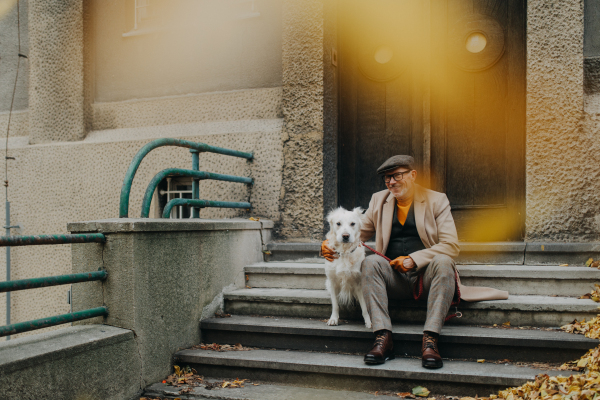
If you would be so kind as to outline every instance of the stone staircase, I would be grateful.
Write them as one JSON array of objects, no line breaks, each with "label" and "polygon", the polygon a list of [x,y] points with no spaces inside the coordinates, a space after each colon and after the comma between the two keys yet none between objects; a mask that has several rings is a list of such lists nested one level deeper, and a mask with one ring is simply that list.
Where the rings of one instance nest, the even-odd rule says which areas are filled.
[{"label": "stone staircase", "polygon": [[[176,363],[190,365],[206,376],[238,377],[310,387],[360,391],[389,390],[404,393],[419,385],[427,387],[434,394],[457,395],[486,395],[510,386],[518,386],[541,372],[558,375],[560,371],[543,369],[539,363],[560,363],[577,358],[596,345],[598,341],[552,329],[576,319],[591,318],[598,313],[598,303],[577,297],[592,290],[594,283],[600,281],[600,271],[582,266],[559,266],[557,262],[578,259],[574,254],[561,255],[557,251],[545,258],[535,254],[531,260],[539,265],[527,265],[526,245],[521,243],[489,244],[463,244],[458,266],[463,284],[494,287],[511,292],[508,300],[460,304],[461,319],[454,318],[445,326],[440,339],[440,352],[446,360],[441,370],[427,370],[421,367],[420,350],[425,309],[421,302],[390,302],[390,312],[395,323],[393,333],[397,358],[380,366],[366,366],[361,358],[373,342],[373,334],[363,326],[358,309],[344,310],[341,317],[344,321],[338,327],[328,327],[325,322],[331,313],[329,296],[324,287],[324,261],[317,257],[319,245],[312,243],[272,243],[267,246],[266,261],[245,267],[247,288],[232,291],[224,295],[224,311],[233,315],[229,318],[211,318],[201,322],[202,342],[226,344],[240,343],[260,350],[219,352],[198,350],[182,350],[175,355]],[[493,328],[480,325],[500,325],[510,321],[512,328]]]}]

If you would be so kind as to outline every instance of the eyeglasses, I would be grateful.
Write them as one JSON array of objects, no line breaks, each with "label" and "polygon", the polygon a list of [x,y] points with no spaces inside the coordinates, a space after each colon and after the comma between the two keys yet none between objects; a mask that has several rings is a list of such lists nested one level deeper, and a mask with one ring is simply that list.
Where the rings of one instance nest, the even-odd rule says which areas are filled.
[{"label": "eyeglasses", "polygon": [[406,174],[412,171],[413,170],[409,170],[407,171],[399,172],[394,174],[386,175],[383,176],[383,179],[385,183],[389,183],[390,182],[392,177],[394,178],[394,180],[398,182],[403,180],[405,174]]}]

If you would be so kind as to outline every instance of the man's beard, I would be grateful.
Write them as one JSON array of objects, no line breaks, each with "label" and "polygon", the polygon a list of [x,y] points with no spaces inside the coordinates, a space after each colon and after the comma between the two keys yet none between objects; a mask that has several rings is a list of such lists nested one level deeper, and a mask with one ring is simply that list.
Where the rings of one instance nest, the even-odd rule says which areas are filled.
[{"label": "man's beard", "polygon": [[404,197],[409,191],[409,186],[405,184],[406,185],[402,185],[396,184],[391,187],[395,189],[401,188],[400,189],[400,191],[396,191],[392,192],[396,198],[400,197]]}]

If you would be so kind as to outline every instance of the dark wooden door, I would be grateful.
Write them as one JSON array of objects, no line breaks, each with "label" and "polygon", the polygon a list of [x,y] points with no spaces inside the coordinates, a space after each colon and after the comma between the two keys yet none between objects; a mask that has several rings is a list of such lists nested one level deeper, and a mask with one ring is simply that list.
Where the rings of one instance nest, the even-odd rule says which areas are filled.
[{"label": "dark wooden door", "polygon": [[[339,191],[340,204],[349,207],[356,205],[367,206],[371,193],[384,188],[373,171],[388,157],[395,154],[412,154],[417,161],[422,184],[448,194],[460,239],[471,241],[522,240],[524,221],[525,76],[525,8],[523,0],[453,0],[422,2],[370,0],[354,0],[342,13],[340,32],[340,74]],[[381,48],[391,48],[383,58]]]},{"label": "dark wooden door", "polygon": [[413,154],[418,163],[422,162],[423,145],[422,130],[422,94],[418,68],[410,59],[416,58],[420,28],[417,22],[421,11],[419,2],[411,0],[345,0],[340,12],[341,16],[339,57],[340,79],[340,115],[338,180],[339,184],[338,197],[341,205],[345,207],[361,206],[366,208],[373,193],[386,188],[374,172],[388,158],[397,154]]}]

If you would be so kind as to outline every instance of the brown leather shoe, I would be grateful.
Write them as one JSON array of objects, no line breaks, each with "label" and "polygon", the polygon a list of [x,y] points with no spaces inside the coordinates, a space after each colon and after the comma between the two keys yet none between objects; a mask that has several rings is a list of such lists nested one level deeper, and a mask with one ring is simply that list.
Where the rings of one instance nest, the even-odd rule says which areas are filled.
[{"label": "brown leather shoe", "polygon": [[422,344],[422,366],[426,368],[433,369],[437,369],[443,367],[443,362],[439,352],[437,344],[438,338],[431,335],[426,332],[424,332]]},{"label": "brown leather shoe", "polygon": [[395,357],[393,350],[393,344],[392,333],[388,330],[381,330],[376,333],[376,338],[373,346],[371,350],[365,355],[364,360],[365,364],[381,364],[385,363],[385,361],[394,359]]}]

